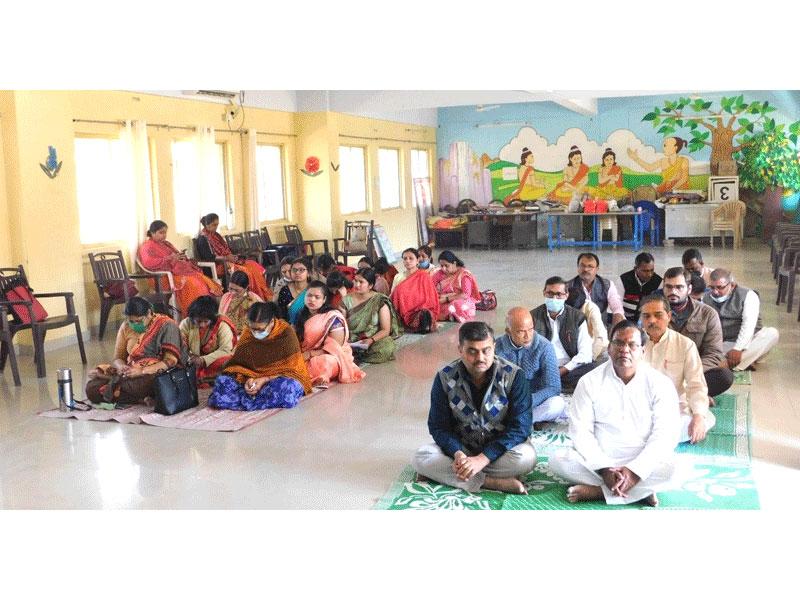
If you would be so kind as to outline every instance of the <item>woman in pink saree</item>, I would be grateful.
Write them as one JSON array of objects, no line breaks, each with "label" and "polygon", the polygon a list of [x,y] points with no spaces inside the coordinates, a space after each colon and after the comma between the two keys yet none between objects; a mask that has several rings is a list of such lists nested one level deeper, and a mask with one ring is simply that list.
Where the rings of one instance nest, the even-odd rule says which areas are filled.
[{"label": "woman in pink saree", "polygon": [[474,318],[476,313],[476,302],[481,301],[481,295],[475,278],[465,267],[463,262],[455,256],[453,252],[446,250],[439,255],[440,269],[434,273],[431,277],[439,297],[439,308],[438,321],[455,320],[462,323]]},{"label": "woman in pink saree", "polygon": [[200,268],[186,256],[185,252],[179,252],[176,247],[166,240],[167,232],[167,223],[157,220],[152,222],[147,232],[148,239],[140,245],[138,252],[138,258],[144,268],[153,271],[169,271],[174,275],[178,308],[183,316],[188,314],[188,307],[193,301],[202,296],[211,295],[219,298],[222,294],[222,287],[211,279],[205,276]]},{"label": "woman in pink saree", "polygon": [[337,380],[342,383],[355,383],[362,380],[365,374],[354,362],[352,351],[348,342],[349,333],[346,319],[342,313],[331,307],[331,292],[323,282],[315,281],[309,284],[305,296],[305,306],[299,316],[295,326],[302,352],[313,385],[325,384]]}]

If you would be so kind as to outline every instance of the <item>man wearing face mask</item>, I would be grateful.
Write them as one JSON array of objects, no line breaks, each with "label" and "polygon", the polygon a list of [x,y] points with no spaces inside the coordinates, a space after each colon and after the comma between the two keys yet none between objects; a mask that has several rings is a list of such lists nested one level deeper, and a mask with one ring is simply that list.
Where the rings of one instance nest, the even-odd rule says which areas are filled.
[{"label": "man wearing face mask", "polygon": [[560,276],[554,276],[546,280],[544,289],[545,303],[531,310],[536,332],[552,343],[559,366],[559,372],[563,391],[569,393],[573,391],[579,379],[598,365],[592,359],[592,339],[589,334],[585,318],[581,310],[565,304],[568,295],[567,284]]},{"label": "man wearing face mask", "polygon": [[660,294],[645,297],[641,303],[641,320],[648,338],[645,348],[643,360],[655,369],[668,376],[674,385],[679,396],[681,419],[681,442],[689,441],[693,444],[702,441],[715,423],[715,417],[711,412],[707,386],[703,375],[702,364],[697,348],[692,340],[670,329],[671,307],[666,298]]},{"label": "man wearing face mask", "polygon": [[492,328],[482,322],[466,322],[459,328],[459,358],[438,371],[432,387],[428,427],[434,443],[420,446],[412,460],[413,468],[423,477],[471,492],[484,488],[519,494],[527,494],[520,477],[531,471],[536,463],[536,452],[529,439],[531,428],[531,397],[527,381],[521,369],[494,354],[495,344]]},{"label": "man wearing face mask", "polygon": [[778,329],[771,327],[762,328],[760,313],[760,301],[756,292],[737,284],[731,272],[725,269],[719,268],[711,272],[709,285],[704,301],[717,311],[721,322],[723,333],[723,349],[726,353],[725,358],[720,366],[725,366],[734,370],[744,370],[766,355],[779,340]]},{"label": "man wearing face mask", "polygon": [[704,286],[703,280],[698,276],[690,277],[690,272],[681,267],[672,267],[665,272],[663,291],[671,307],[672,315],[669,327],[693,341],[700,355],[709,396],[714,397],[724,392],[733,384],[734,376],[731,370],[719,366],[724,357],[722,328],[719,317],[713,308],[691,297],[696,282]]}]

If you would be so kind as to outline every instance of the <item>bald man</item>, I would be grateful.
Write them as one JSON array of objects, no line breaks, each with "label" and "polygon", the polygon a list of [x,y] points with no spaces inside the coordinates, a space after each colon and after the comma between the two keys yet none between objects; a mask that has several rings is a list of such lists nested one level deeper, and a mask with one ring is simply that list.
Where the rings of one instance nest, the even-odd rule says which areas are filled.
[{"label": "bald man", "polygon": [[533,424],[566,418],[564,400],[561,394],[561,383],[558,364],[553,345],[544,337],[535,333],[533,318],[529,311],[522,307],[514,307],[507,312],[505,334],[496,339],[496,355],[520,367],[529,383],[533,405],[532,418]]}]

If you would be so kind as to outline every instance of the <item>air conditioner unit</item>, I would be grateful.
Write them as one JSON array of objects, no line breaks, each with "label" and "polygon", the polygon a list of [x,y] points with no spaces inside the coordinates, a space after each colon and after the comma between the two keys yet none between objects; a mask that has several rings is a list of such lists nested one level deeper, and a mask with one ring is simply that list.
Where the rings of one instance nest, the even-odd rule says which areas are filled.
[{"label": "air conditioner unit", "polygon": [[232,99],[238,97],[238,92],[234,91],[214,90],[184,90],[183,93],[185,95],[200,96],[206,96],[224,99]]}]

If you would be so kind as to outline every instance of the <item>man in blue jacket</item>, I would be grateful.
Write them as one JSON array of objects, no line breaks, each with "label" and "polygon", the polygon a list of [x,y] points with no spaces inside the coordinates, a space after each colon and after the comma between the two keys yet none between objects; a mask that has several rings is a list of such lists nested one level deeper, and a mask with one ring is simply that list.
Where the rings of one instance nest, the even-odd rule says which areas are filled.
[{"label": "man in blue jacket", "polygon": [[412,462],[417,473],[432,480],[471,492],[484,488],[519,494],[527,494],[520,478],[532,470],[536,462],[536,453],[528,438],[531,430],[531,395],[525,374],[515,365],[495,356],[494,331],[484,322],[466,322],[459,329],[459,358],[437,372],[432,388],[428,427],[435,443],[425,445],[418,449]]}]

